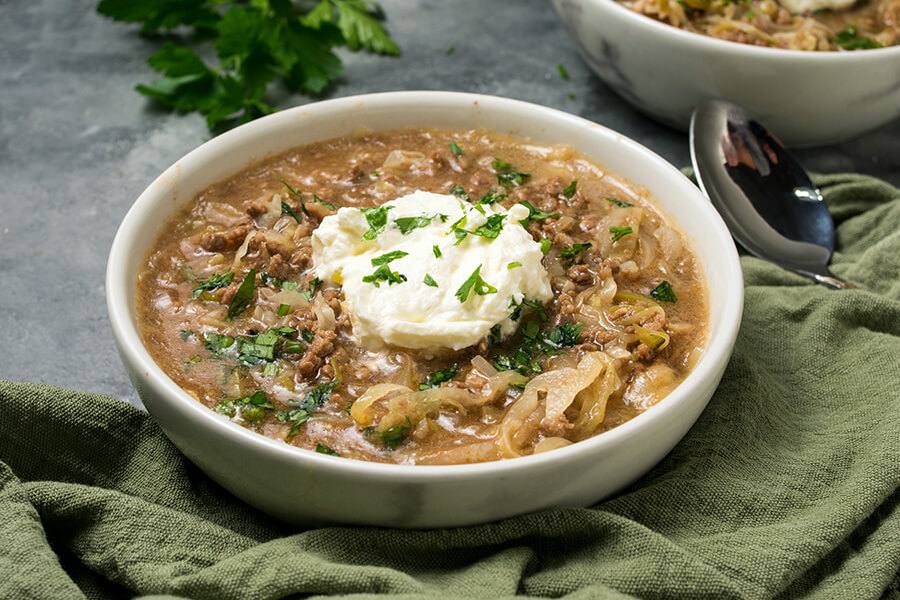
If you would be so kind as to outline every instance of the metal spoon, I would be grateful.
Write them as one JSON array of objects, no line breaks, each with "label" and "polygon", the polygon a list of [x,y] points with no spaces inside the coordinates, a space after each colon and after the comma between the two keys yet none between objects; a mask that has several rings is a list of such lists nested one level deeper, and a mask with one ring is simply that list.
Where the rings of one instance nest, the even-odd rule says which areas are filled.
[{"label": "metal spoon", "polygon": [[698,105],[693,112],[690,128],[690,141],[692,160],[699,185],[720,213],[735,239],[752,254],[815,280],[831,288],[846,289],[855,286],[831,274],[827,266],[833,253],[835,238],[833,221],[820,193],[804,170],[777,139],[739,106],[720,100],[711,100]]}]

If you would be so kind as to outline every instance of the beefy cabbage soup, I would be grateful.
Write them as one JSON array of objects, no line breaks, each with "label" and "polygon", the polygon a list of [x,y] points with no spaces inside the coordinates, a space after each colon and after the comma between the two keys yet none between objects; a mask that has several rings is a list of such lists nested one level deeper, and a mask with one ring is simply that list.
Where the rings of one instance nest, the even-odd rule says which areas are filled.
[{"label": "beefy cabbage soup", "polygon": [[137,308],[145,345],[161,368],[194,398],[227,419],[272,438],[323,453],[362,460],[416,464],[470,463],[522,456],[562,447],[616,427],[661,400],[679,384],[698,360],[705,343],[708,302],[702,273],[685,240],[639,190],[565,146],[547,147],[485,131],[408,130],[365,133],[301,147],[208,188],[164,230],[139,274]]},{"label": "beefy cabbage soup", "polygon": [[900,44],[900,0],[621,0],[622,4],[630,9],[679,28],[725,40],[760,46],[796,50],[819,51],[872,49]]}]

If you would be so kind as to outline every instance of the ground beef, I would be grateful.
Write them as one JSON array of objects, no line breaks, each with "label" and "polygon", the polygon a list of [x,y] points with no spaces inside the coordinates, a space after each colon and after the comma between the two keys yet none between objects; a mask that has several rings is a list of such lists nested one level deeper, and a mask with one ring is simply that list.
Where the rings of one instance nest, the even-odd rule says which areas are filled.
[{"label": "ground beef", "polygon": [[305,270],[312,264],[312,247],[304,247],[293,251],[288,262],[293,269]]},{"label": "ground beef", "polygon": [[243,223],[226,232],[208,232],[203,234],[200,239],[200,246],[205,250],[211,252],[218,252],[231,251],[237,249],[243,242],[247,235],[251,231],[251,227],[247,224]]},{"label": "ground beef", "polygon": [[305,377],[313,374],[322,367],[326,359],[334,350],[334,342],[336,335],[334,331],[318,330],[314,341],[310,344],[303,356],[297,364],[297,368],[300,374]]},{"label": "ground beef", "polygon": [[585,286],[591,285],[594,281],[593,276],[588,265],[581,264],[579,265],[574,265],[568,269],[567,274],[568,278],[577,284]]},{"label": "ground beef", "polygon": [[635,360],[640,361],[648,362],[652,359],[653,355],[653,351],[648,345],[644,343],[640,343],[633,351],[633,356]]},{"label": "ground beef", "polygon": [[268,208],[266,204],[258,200],[253,200],[245,203],[244,207],[246,212],[251,218],[255,218],[267,212]]}]

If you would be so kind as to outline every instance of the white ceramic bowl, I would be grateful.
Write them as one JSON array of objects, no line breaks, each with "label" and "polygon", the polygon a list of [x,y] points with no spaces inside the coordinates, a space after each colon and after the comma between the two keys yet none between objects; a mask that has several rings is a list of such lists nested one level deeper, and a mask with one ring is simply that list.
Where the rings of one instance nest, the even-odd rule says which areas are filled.
[{"label": "white ceramic bowl", "polygon": [[[396,92],[338,99],[294,108],[251,122],[207,142],[171,166],[138,198],[120,226],[110,253],[106,284],[110,321],[122,359],[145,406],[176,446],[205,472],[238,497],[276,517],[298,524],[337,522],[400,527],[439,527],[479,523],[554,506],[582,506],[592,504],[636,480],[670,451],[700,415],[716,387],[731,354],[741,317],[743,285],[736,249],[721,219],[695,186],[670,164],[640,145],[608,129],[569,114],[513,100],[478,95],[438,92]],[[167,219],[207,187],[264,158],[311,142],[350,134],[360,126],[381,130],[415,126],[458,128],[483,127],[551,144],[566,143],[652,192],[660,209],[671,216],[687,235],[707,279],[711,297],[710,331],[707,351],[687,379],[663,401],[620,427],[569,447],[534,456],[481,464],[444,466],[410,466],[370,463],[322,455],[270,439],[223,419],[185,393],[157,366],[143,345],[135,312],[136,277],[145,257]]]},{"label": "white ceramic bowl", "polygon": [[705,99],[720,98],[742,105],[785,143],[794,147],[814,146],[843,141],[884,124],[900,116],[900,46],[869,50],[837,52],[808,52],[766,48],[725,41],[675,28],[630,10],[613,0],[553,0],[555,7],[586,63],[602,80],[637,109],[670,126],[687,131],[692,108]]}]

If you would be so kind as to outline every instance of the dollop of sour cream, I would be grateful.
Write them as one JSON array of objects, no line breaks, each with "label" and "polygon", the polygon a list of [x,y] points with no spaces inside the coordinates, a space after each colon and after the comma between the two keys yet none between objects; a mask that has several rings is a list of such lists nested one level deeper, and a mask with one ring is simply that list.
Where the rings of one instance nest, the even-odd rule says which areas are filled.
[{"label": "dollop of sour cream", "polygon": [[341,285],[358,344],[370,348],[390,345],[413,349],[449,348],[457,350],[476,344],[498,324],[501,338],[517,329],[510,315],[524,299],[543,302],[553,297],[548,275],[542,264],[541,248],[519,221],[527,218],[530,210],[519,204],[506,211],[497,204],[476,206],[450,195],[418,191],[371,209],[340,208],[336,214],[324,218],[311,237],[317,277]]},{"label": "dollop of sour cream", "polygon": [[792,14],[801,14],[817,10],[825,9],[829,9],[837,11],[849,8],[855,4],[856,0],[780,0],[778,2]]}]

